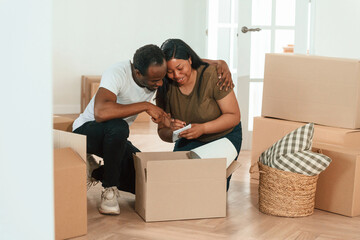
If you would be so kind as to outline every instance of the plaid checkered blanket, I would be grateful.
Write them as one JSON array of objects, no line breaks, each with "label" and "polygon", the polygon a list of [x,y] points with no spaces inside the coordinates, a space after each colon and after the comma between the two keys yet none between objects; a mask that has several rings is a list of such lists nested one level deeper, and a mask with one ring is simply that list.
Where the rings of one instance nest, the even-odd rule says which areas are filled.
[{"label": "plaid checkered blanket", "polygon": [[315,153],[311,151],[312,142],[314,131],[314,123],[309,123],[295,130],[288,134],[271,146],[271,147],[261,154],[259,161],[265,165],[285,171],[293,172],[311,176],[317,175],[318,174],[327,168],[331,161],[329,157],[319,153]]}]

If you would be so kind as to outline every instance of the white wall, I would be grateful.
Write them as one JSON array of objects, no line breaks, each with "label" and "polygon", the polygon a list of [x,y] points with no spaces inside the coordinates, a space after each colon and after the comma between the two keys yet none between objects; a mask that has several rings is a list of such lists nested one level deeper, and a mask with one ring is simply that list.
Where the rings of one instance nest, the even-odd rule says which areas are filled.
[{"label": "white wall", "polygon": [[51,40],[52,2],[45,0],[2,0],[0,4],[0,27],[1,31],[0,44],[0,59],[1,83],[0,106],[1,111],[0,124],[0,188],[1,192],[0,203],[0,239],[42,239],[46,240],[54,239],[53,180],[52,137],[52,53]]},{"label": "white wall", "polygon": [[314,28],[313,32],[314,36],[313,43],[313,54],[325,56],[351,58],[360,58],[360,0],[313,0],[315,9]]},{"label": "white wall", "polygon": [[54,4],[54,30],[53,34],[54,72],[54,113],[78,113],[80,109],[80,85],[81,75],[101,75],[105,69],[116,62],[131,59],[136,49],[146,44],[152,43],[159,45],[168,38],[180,38],[187,42],[201,56],[205,56],[206,28],[206,0],[151,0],[108,0],[104,1],[92,0],[56,0]]}]

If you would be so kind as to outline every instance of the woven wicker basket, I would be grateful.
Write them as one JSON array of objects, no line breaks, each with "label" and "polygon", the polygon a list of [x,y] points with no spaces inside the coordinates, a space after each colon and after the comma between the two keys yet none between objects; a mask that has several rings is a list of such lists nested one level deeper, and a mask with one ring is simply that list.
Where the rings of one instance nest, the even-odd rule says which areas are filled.
[{"label": "woven wicker basket", "polygon": [[259,182],[259,210],[265,214],[288,217],[301,217],[313,214],[315,202],[315,195],[318,176],[309,176],[280,170],[264,165],[259,162],[260,177]]}]

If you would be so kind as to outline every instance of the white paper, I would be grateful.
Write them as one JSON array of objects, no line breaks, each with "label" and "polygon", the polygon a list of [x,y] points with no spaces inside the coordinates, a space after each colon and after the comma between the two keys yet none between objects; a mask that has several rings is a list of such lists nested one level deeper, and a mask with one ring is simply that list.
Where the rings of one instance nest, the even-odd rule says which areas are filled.
[{"label": "white paper", "polygon": [[232,143],[226,138],[222,138],[218,140],[217,140],[196,148],[190,151],[189,154],[190,158],[194,159],[199,158],[203,159],[204,158],[226,158],[227,162],[227,164],[226,168],[234,161],[237,155],[237,153],[236,149]]},{"label": "white paper", "polygon": [[173,136],[172,137],[173,142],[174,142],[179,139],[179,135],[181,132],[191,128],[191,124],[190,124],[186,126],[173,132]]}]

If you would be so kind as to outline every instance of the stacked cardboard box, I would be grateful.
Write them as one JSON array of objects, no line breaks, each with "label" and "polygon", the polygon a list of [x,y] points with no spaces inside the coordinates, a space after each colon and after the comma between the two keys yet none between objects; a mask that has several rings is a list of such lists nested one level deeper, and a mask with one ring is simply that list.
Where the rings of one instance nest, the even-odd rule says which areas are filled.
[{"label": "stacked cardboard box", "polygon": [[[262,152],[288,133],[308,122],[316,123],[313,142],[313,151],[321,152],[333,159],[329,167],[320,174],[317,187],[315,207],[324,210],[348,216],[360,216],[360,98],[360,62],[355,60],[299,55],[285,54],[267,54],[266,58],[263,95],[262,117],[254,118],[253,140],[251,161],[254,166],[252,170],[256,172],[257,168],[256,164]],[[252,178],[258,178],[258,173],[251,173]]]}]

